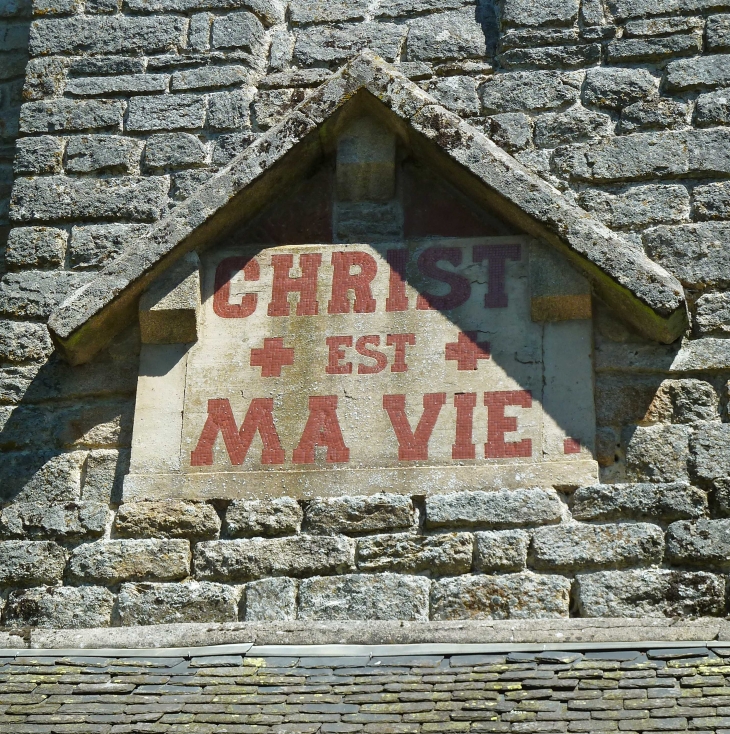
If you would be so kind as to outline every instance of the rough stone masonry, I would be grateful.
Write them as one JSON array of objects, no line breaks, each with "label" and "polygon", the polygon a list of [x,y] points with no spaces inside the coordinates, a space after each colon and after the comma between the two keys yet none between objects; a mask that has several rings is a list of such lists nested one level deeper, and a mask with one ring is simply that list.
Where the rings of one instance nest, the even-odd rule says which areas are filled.
[{"label": "rough stone masonry", "polygon": [[[730,3],[719,0],[557,0],[553,2],[436,0],[317,3],[304,0],[37,0],[33,5],[5,0],[0,6],[0,213],[4,245],[0,285],[0,604],[5,628],[62,628],[275,620],[427,620],[728,615],[726,581],[730,563],[730,293]],[[59,302],[144,238],[150,227],[272,127],[352,57],[371,48],[437,100],[682,281],[691,327],[679,341],[666,346],[641,338],[599,298],[592,303],[596,481],[582,486],[463,487],[444,493],[383,491],[330,497],[122,500],[123,477],[128,473],[140,349],[140,330],[132,324],[90,362],[72,368],[55,351],[44,322]],[[654,659],[638,663],[562,660],[486,660],[471,679],[543,678],[582,716],[562,717],[564,699],[530,701],[525,711],[505,702],[522,698],[489,683],[478,704],[500,712],[487,728],[459,716],[432,724],[364,718],[332,731],[477,731],[684,730],[723,731],[724,667],[714,657],[697,662],[697,677],[654,689],[681,664]],[[250,227],[248,242],[278,245],[296,230],[304,242],[337,243],[437,236],[513,235],[497,212],[484,211],[406,160],[398,176],[399,210],[389,201],[355,205],[312,197],[332,184],[327,169],[279,208]],[[9,706],[40,705],[38,716],[56,716],[41,690],[9,678],[33,698],[13,701],[17,686],[4,694],[1,727],[37,726]],[[698,719],[675,696],[698,702],[697,691],[710,698]],[[192,720],[173,703],[164,725]],[[451,218],[435,208],[438,199],[451,201]],[[607,695],[615,687],[638,694],[627,697]],[[82,663],[60,661],[65,676]],[[264,703],[285,706],[278,692]],[[268,718],[255,732],[282,723]],[[432,664],[449,671],[454,658]],[[97,687],[108,680],[87,672]]]}]

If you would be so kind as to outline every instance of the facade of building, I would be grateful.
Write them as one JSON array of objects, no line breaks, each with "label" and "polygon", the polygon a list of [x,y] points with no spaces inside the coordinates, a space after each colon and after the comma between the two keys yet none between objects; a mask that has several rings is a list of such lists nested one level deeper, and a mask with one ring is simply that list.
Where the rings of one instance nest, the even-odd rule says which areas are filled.
[{"label": "facade of building", "polygon": [[0,731],[178,732],[730,730],[725,704],[730,536],[730,4],[717,0],[479,0],[289,0],[38,0],[0,5],[0,187],[3,242],[0,297]]}]

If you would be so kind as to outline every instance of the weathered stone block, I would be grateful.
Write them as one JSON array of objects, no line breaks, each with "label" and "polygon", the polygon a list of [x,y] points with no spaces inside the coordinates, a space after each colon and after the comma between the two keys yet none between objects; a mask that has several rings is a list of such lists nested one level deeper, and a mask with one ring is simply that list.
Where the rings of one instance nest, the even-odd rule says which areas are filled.
[{"label": "weathered stone block", "polygon": [[601,55],[601,46],[597,43],[590,44],[531,48],[518,48],[505,51],[499,54],[498,58],[502,66],[507,69],[530,67],[540,69],[585,67],[600,61]]},{"label": "weathered stone block", "polygon": [[700,127],[716,125],[721,125],[730,123],[730,92],[726,89],[722,89],[717,91],[698,95],[695,110],[695,122]]},{"label": "weathered stone block", "polygon": [[207,66],[177,72],[173,74],[171,82],[173,92],[231,86],[241,84],[251,79],[251,70],[244,66],[231,66]]},{"label": "weathered stone block", "polygon": [[651,519],[657,521],[670,521],[702,517],[707,511],[707,498],[706,493],[685,483],[676,482],[668,484],[647,483],[641,484],[597,485],[578,489],[574,494],[572,512],[574,519],[585,520]]},{"label": "weathered stone block", "polygon": [[610,118],[607,114],[595,112],[581,107],[575,107],[563,113],[548,113],[537,118],[535,122],[535,144],[541,147],[553,148],[559,145],[600,138],[609,134],[610,124]]},{"label": "weathered stone block", "polygon": [[299,618],[314,620],[395,620],[424,621],[428,620],[430,582],[427,578],[387,573],[368,575],[348,575],[328,578],[318,577],[301,581],[299,593]]},{"label": "weathered stone block", "polygon": [[122,102],[115,100],[80,100],[59,99],[55,100],[28,102],[21,107],[20,118],[20,131],[24,133],[71,132],[109,128],[118,130],[121,126],[124,107]]},{"label": "weathered stone block", "polygon": [[550,110],[575,102],[579,96],[583,74],[576,72],[538,71],[531,72],[521,71],[496,75],[486,80],[479,88],[480,95],[484,112],[489,113],[520,111]]},{"label": "weathered stone block", "polygon": [[185,578],[190,574],[190,548],[187,540],[111,540],[90,543],[79,546],[72,551],[69,561],[69,575],[76,580],[84,582],[99,582],[110,585],[124,581],[144,581],[148,580],[169,581]]},{"label": "weathered stone block", "polygon": [[490,136],[493,141],[508,151],[512,152],[527,149],[532,143],[532,121],[526,114],[517,112],[494,115],[490,119]]},{"label": "weathered stone block", "polygon": [[702,481],[710,481],[717,478],[730,476],[730,424],[720,423],[708,423],[697,428],[690,441],[691,465],[692,476]]},{"label": "weathered stone block", "polygon": [[41,584],[52,584],[60,580],[63,574],[66,562],[66,556],[64,550],[53,541],[31,541],[11,540],[0,543],[0,585],[11,586],[31,586]]},{"label": "weathered stone block", "polygon": [[399,54],[406,31],[406,27],[388,23],[363,23],[351,27],[343,28],[328,26],[312,26],[301,30],[297,35],[292,59],[298,66],[307,67],[325,63],[339,64],[365,48],[369,48],[387,60],[393,61]]},{"label": "weathered stone block", "polygon": [[[25,71],[25,82],[22,87],[22,101],[33,101],[53,97],[61,97],[64,92],[67,74],[68,60],[60,57],[52,57],[50,58],[33,58],[28,61]],[[0,78],[7,79],[13,76],[22,74],[22,67],[14,70],[16,60],[22,60],[24,54],[19,58],[13,55],[9,58],[5,54],[0,72]]]},{"label": "weathered stone block", "polygon": [[263,25],[254,14],[246,11],[240,11],[217,17],[213,20],[211,42],[212,48],[240,48],[254,55],[259,52],[265,38],[265,31]]},{"label": "weathered stone block", "polygon": [[18,273],[6,273],[0,281],[0,314],[21,318],[47,318],[53,308],[57,305],[69,294],[88,281],[88,277],[82,274],[62,271],[45,272],[41,271],[25,271]]},{"label": "weathered stone block", "polygon": [[668,482],[687,479],[687,462],[689,458],[689,430],[687,426],[677,425],[656,425],[645,427],[640,426],[628,432],[626,440],[626,458],[627,474],[630,479],[638,481]]},{"label": "weathered stone block", "polygon": [[296,534],[300,530],[303,517],[303,511],[295,499],[288,497],[282,497],[266,500],[235,500],[226,508],[225,523],[226,534],[232,538],[247,537],[260,535],[271,536]]},{"label": "weathered stone block", "polygon": [[701,335],[711,334],[730,335],[730,296],[725,293],[709,293],[701,296],[697,301],[694,322]]},{"label": "weathered stone block", "polygon": [[685,186],[673,185],[647,185],[634,187],[620,194],[613,194],[597,190],[588,190],[580,196],[581,205],[594,214],[610,227],[620,228],[671,222],[685,221],[689,219],[689,194]]},{"label": "weathered stone block", "polygon": [[730,14],[720,14],[716,15],[712,15],[707,18],[706,33],[708,49],[715,51],[730,50]]},{"label": "weathered stone block", "polygon": [[277,89],[259,90],[253,103],[253,114],[257,125],[260,129],[265,130],[275,125],[298,104],[303,101],[306,96],[306,90],[299,88],[293,89]]},{"label": "weathered stone block", "polygon": [[113,224],[74,226],[71,232],[71,239],[69,247],[69,261],[71,266],[79,270],[99,268],[129,249],[145,236],[148,230],[147,225]]},{"label": "weathered stone block", "polygon": [[166,584],[148,583],[124,583],[120,590],[118,600],[119,623],[124,626],[160,624],[224,622],[234,622],[238,620],[238,593],[234,587],[208,582],[189,581],[185,583],[170,583]]},{"label": "weathered stone block", "polygon": [[730,569],[730,520],[715,520],[701,519],[696,522],[686,521],[679,521],[671,524],[667,529],[666,548],[667,561],[679,564],[700,565],[720,568],[725,570]]},{"label": "weathered stone block", "polygon": [[695,88],[708,88],[726,86],[730,85],[730,55],[715,54],[711,55],[673,61],[666,66],[666,86],[669,91],[680,91]]},{"label": "weathered stone block", "polygon": [[717,575],[701,572],[685,572],[661,569],[642,569],[638,570],[601,572],[590,574],[580,574],[576,577],[577,585],[577,598],[581,616],[590,617],[623,617],[660,616],[677,617],[722,615],[724,611],[725,579]]},{"label": "weathered stone block", "polygon": [[314,0],[292,0],[289,5],[292,24],[301,24],[335,22],[339,23],[349,20],[363,20],[369,8],[369,0],[331,0],[325,4]]},{"label": "weathered stone block", "polygon": [[285,5],[278,0],[126,0],[126,6],[133,12],[145,13],[154,12],[166,12],[183,13],[187,11],[197,11],[203,9],[210,9],[225,10],[243,7],[249,8],[261,18],[267,26],[285,22]]},{"label": "weathered stone block", "polygon": [[659,83],[659,79],[655,77],[646,69],[597,67],[588,70],[583,94],[584,101],[591,105],[600,106],[615,109],[619,109],[638,101],[657,96]]},{"label": "weathered stone block", "polygon": [[206,110],[206,97],[189,94],[176,94],[174,95],[148,96],[133,97],[129,102],[127,125],[127,130],[136,132],[151,131],[167,131],[191,129],[199,129],[203,127]]},{"label": "weathered stone block", "polygon": [[530,534],[522,530],[505,530],[503,531],[484,531],[475,533],[475,550],[474,569],[481,572],[498,571],[522,571],[526,566],[528,548],[530,541]]},{"label": "weathered stone block", "polygon": [[177,16],[139,16],[115,15],[108,17],[76,17],[36,20],[31,25],[29,46],[31,55],[36,56],[64,53],[83,54],[156,53],[184,45],[187,19]]},{"label": "weathered stone block", "polygon": [[306,516],[306,527],[309,532],[325,534],[346,534],[371,533],[405,529],[413,526],[415,519],[413,505],[410,498],[402,495],[379,494],[370,496],[346,496],[324,499],[314,499],[307,505]]},{"label": "weathered stone block", "polygon": [[701,220],[724,219],[730,219],[730,182],[716,182],[695,187],[693,191],[693,202],[697,218]]},{"label": "weathered stone block", "polygon": [[448,109],[462,116],[471,116],[479,114],[480,108],[480,101],[478,96],[474,79],[466,76],[449,76],[430,81],[425,86],[427,92]]},{"label": "weathered stone block", "polygon": [[250,86],[230,92],[219,92],[210,95],[207,123],[209,127],[215,130],[236,130],[249,129],[251,125],[250,114],[250,106],[256,90]]},{"label": "weathered stone block", "polygon": [[213,539],[219,535],[221,521],[212,505],[200,502],[188,502],[176,500],[142,502],[126,503],[120,506],[114,522],[114,530],[119,537],[180,538],[187,538],[191,540]]},{"label": "weathered stone block", "polygon": [[103,627],[110,625],[114,596],[109,590],[101,587],[86,586],[82,587],[49,586],[45,587],[11,591],[4,611],[6,624],[16,626],[27,626],[45,628],[68,629]]},{"label": "weathered stone block", "polygon": [[66,245],[68,234],[65,230],[48,227],[25,227],[12,229],[9,234],[5,255],[6,263],[12,266],[45,268],[59,266],[64,260]]},{"label": "weathered stone block", "polygon": [[304,576],[317,574],[344,573],[354,566],[354,540],[340,536],[328,537],[305,535],[298,535],[290,537],[269,539],[260,538],[233,540],[209,541],[198,543],[195,548],[194,557],[195,576],[199,578],[232,581],[244,581],[269,576]]},{"label": "weathered stone block", "polygon": [[660,562],[663,554],[664,536],[660,527],[646,523],[603,525],[569,524],[535,529],[533,533],[530,562],[537,569],[554,571],[558,570],[569,571],[584,568],[602,568],[656,563]]},{"label": "weathered stone block", "polygon": [[14,452],[6,451],[0,464],[0,498],[5,502],[11,501],[36,503],[43,504],[78,500],[80,496],[81,478],[86,452],[78,451],[56,455],[46,452]]},{"label": "weathered stone block", "polygon": [[728,281],[728,267],[730,267],[730,256],[723,244],[730,236],[730,223],[720,222],[702,222],[704,223],[673,226],[661,226],[650,230],[644,234],[644,241],[648,255],[673,273],[686,285],[704,287],[708,285],[721,284]]},{"label": "weathered stone block", "polygon": [[705,172],[722,174],[730,170],[730,155],[727,150],[730,139],[730,130],[705,130],[673,131],[618,136],[596,144],[582,144],[560,147],[555,151],[554,162],[557,170],[577,180],[601,182],[654,179],[661,179],[688,173],[695,175]]},{"label": "weathered stone block", "polygon": [[487,54],[485,34],[475,14],[474,6],[457,10],[431,14],[415,18],[410,24],[407,41],[406,54],[407,61],[426,61],[431,60],[444,61],[453,59],[482,58]]},{"label": "weathered stone block", "polygon": [[207,154],[205,146],[196,136],[186,133],[164,133],[151,136],[147,141],[144,160],[147,167],[152,168],[177,168],[201,165],[205,163]]},{"label": "weathered stone block", "polygon": [[518,26],[571,25],[576,19],[578,15],[579,4],[578,0],[561,0],[544,4],[531,2],[531,0],[505,0],[502,9],[501,17],[504,24]]},{"label": "weathered stone block", "polygon": [[11,216],[15,221],[24,222],[36,220],[70,221],[89,218],[128,219],[139,221],[155,221],[166,203],[169,184],[167,177],[147,177],[129,176],[105,179],[88,178],[76,179],[58,176],[28,179],[17,179],[13,188],[11,203]]},{"label": "weathered stone block", "polygon": [[657,393],[655,403],[665,406],[657,411],[657,420],[668,420],[674,423],[684,423],[689,424],[707,421],[719,421],[719,397],[713,386],[708,381],[686,378],[686,379],[668,380],[663,381]]},{"label": "weathered stone block", "polygon": [[297,598],[298,582],[294,579],[283,577],[257,580],[246,584],[245,591],[245,604],[244,621],[267,621],[290,620],[297,619]]},{"label": "weathered stone block", "polygon": [[108,512],[107,506],[98,503],[84,502],[69,502],[62,504],[43,504],[19,502],[4,507],[0,520],[0,535],[11,538],[51,538],[70,541],[100,537],[104,533]]},{"label": "weathered stone block", "polygon": [[568,617],[570,580],[561,576],[551,575],[538,575],[528,572],[496,576],[484,575],[470,575],[436,581],[432,584],[431,599],[431,615],[434,620],[484,619],[511,619]]},{"label": "weathered stone block", "polygon": [[63,140],[53,136],[39,136],[41,137],[22,138],[16,141],[16,152],[14,162],[14,173],[19,174],[33,174],[58,173],[62,170]]},{"label": "weathered stone block", "polygon": [[450,527],[476,527],[481,526],[497,528],[515,527],[559,522],[562,516],[563,506],[554,490],[533,489],[535,490],[508,490],[467,492],[429,496],[426,502],[426,528]]},{"label": "weathered stone block", "polygon": [[66,152],[67,158],[66,167],[68,171],[73,172],[85,173],[101,171],[128,173],[138,168],[142,146],[140,142],[126,137],[109,135],[83,135],[72,137],[69,141]]},{"label": "weathered stone block", "polygon": [[360,539],[357,546],[357,565],[360,570],[373,572],[384,571],[393,571],[405,573],[417,573],[428,571],[434,575],[441,575],[466,573],[471,570],[473,551],[473,536],[468,533],[456,533],[421,536],[402,533],[367,537]]},{"label": "weathered stone block", "polygon": [[54,349],[45,326],[41,324],[12,321],[0,319],[0,362],[20,362],[32,360],[42,360],[48,357]]},{"label": "weathered stone block", "polygon": [[702,49],[702,33],[697,31],[689,33],[657,38],[628,38],[616,39],[610,42],[607,47],[607,57],[611,63],[627,63],[643,61],[656,61],[662,59],[693,55],[699,53]]},{"label": "weathered stone block", "polygon": [[689,107],[687,103],[665,98],[639,101],[621,109],[620,133],[628,133],[652,129],[671,129],[687,125],[689,114]]},{"label": "weathered stone block", "polygon": [[66,82],[65,93],[76,96],[96,96],[120,94],[130,95],[137,94],[163,93],[168,90],[169,76],[162,74],[133,74],[125,75],[70,79]]},{"label": "weathered stone block", "polygon": [[213,14],[206,12],[194,13],[190,18],[190,22],[188,36],[188,46],[194,51],[208,51],[210,48],[210,32],[213,19]]},{"label": "weathered stone block", "polygon": [[86,464],[86,470],[82,490],[82,497],[84,501],[120,504],[121,500],[123,476],[128,472],[129,460],[129,450],[97,449],[89,452]]}]

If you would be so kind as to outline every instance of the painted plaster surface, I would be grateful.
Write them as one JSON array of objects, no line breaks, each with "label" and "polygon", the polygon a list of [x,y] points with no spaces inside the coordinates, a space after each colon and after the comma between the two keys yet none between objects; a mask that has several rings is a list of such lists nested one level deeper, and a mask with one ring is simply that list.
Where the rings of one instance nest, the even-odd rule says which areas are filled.
[{"label": "painted plaster surface", "polygon": [[[186,351],[180,347],[174,367],[162,365],[152,393],[145,390],[148,378],[141,377],[130,477],[126,481],[132,495],[174,496],[178,487],[184,496],[310,496],[384,491],[425,494],[464,487],[543,484],[580,484],[597,476],[592,454],[594,432],[590,322],[585,320],[542,325],[530,319],[529,239],[515,237],[411,242],[406,245],[311,246],[217,250],[203,257],[203,300],[199,340]],[[143,357],[173,353],[173,348],[154,346]],[[165,410],[177,414],[182,397],[182,423]],[[165,476],[171,467],[184,477]]]}]

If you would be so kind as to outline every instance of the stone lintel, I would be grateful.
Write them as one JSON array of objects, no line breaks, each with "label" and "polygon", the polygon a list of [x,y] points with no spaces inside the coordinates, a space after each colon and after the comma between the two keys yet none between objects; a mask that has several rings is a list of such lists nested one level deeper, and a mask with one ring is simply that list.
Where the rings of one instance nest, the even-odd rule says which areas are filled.
[{"label": "stone lintel", "polygon": [[251,643],[257,646],[353,646],[448,646],[465,645],[487,647],[501,645],[512,652],[519,646],[529,646],[533,649],[589,649],[648,648],[679,643],[692,643],[697,646],[730,641],[730,623],[725,619],[704,617],[692,620],[657,618],[593,618],[456,621],[452,622],[350,621],[326,622],[300,621],[253,623],[188,623],[118,628],[72,629],[32,629],[28,646],[34,650],[51,649],[142,649],[194,647]]},{"label": "stone lintel", "polygon": [[139,318],[142,343],[148,344],[171,344],[196,342],[197,338],[197,321],[201,302],[200,291],[199,258],[195,252],[186,255],[158,278],[139,299]]}]

